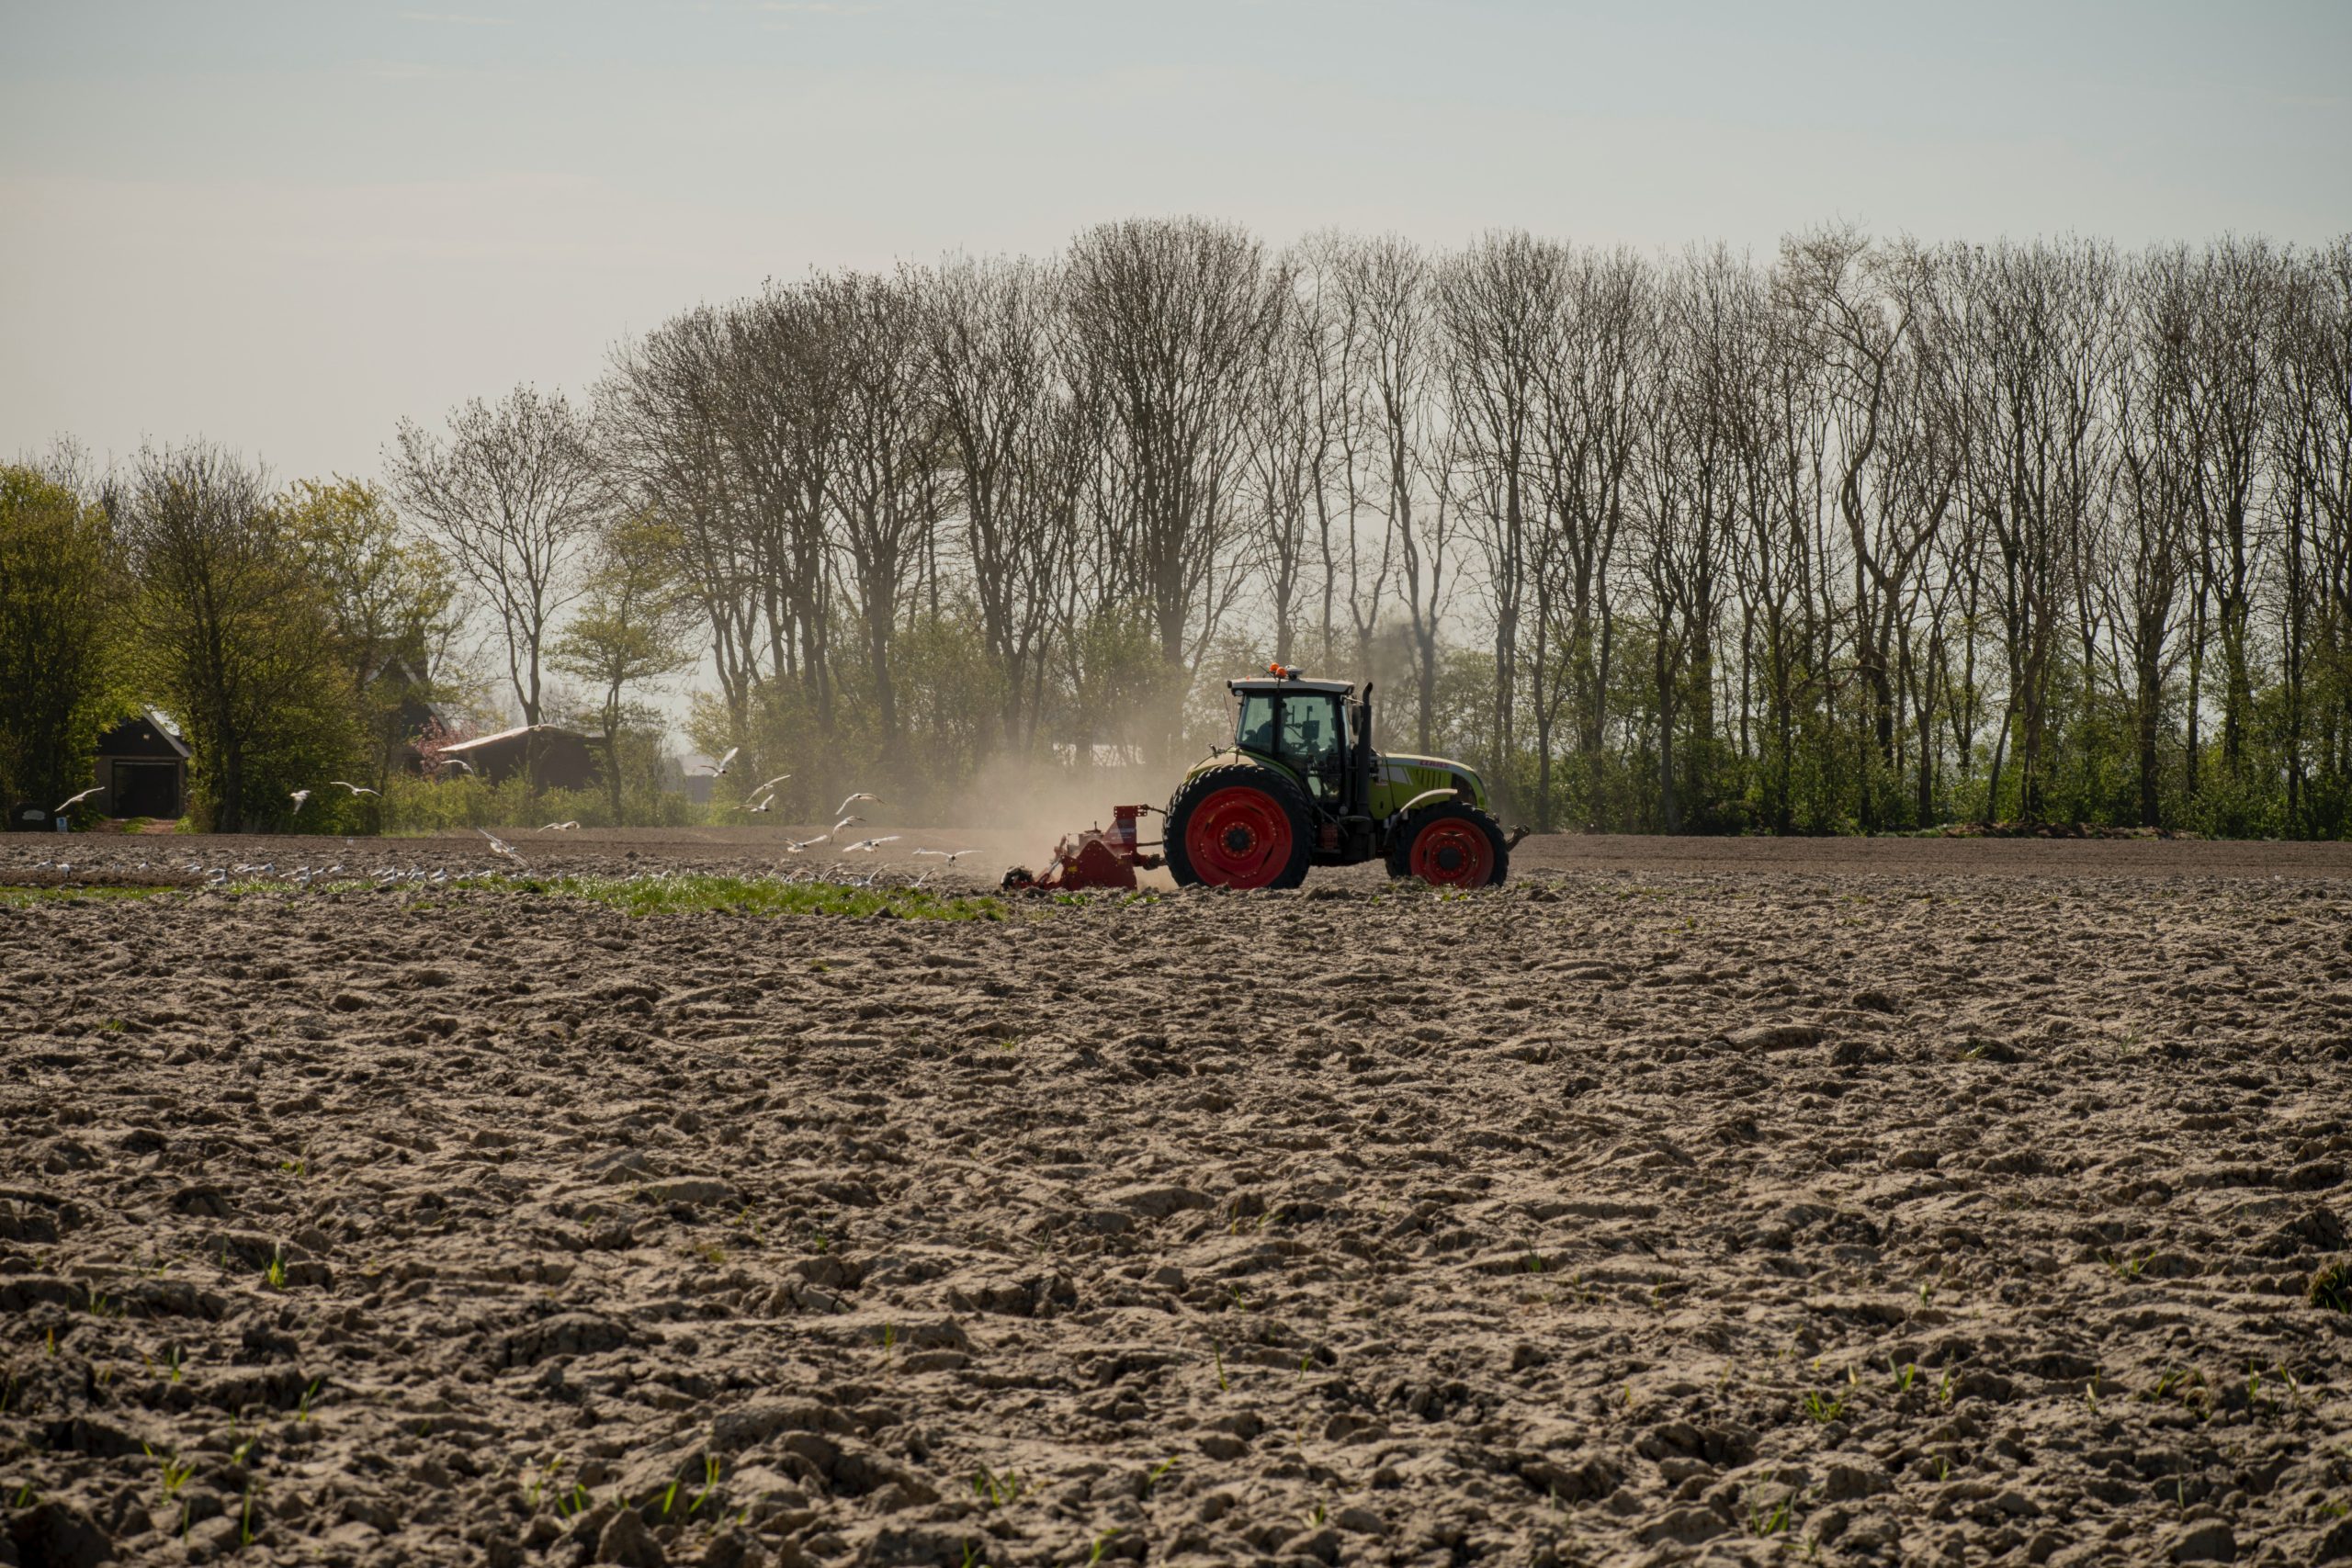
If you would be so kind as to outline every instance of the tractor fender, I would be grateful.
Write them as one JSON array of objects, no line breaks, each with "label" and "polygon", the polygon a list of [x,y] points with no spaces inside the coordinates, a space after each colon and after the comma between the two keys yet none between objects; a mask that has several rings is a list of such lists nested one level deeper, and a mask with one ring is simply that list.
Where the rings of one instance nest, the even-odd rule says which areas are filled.
[{"label": "tractor fender", "polygon": [[1438,801],[1460,798],[1462,792],[1455,787],[1449,786],[1425,791],[1403,804],[1387,819],[1388,824],[1393,824],[1417,809]]}]

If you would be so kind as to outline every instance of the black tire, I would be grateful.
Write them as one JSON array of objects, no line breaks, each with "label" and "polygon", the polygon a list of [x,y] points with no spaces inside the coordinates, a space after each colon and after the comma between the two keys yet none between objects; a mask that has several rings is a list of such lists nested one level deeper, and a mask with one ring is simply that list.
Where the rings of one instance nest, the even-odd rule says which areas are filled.
[{"label": "black tire", "polygon": [[1218,883],[1214,868],[1196,867],[1186,841],[1195,810],[1208,798],[1228,789],[1246,788],[1263,795],[1287,824],[1290,842],[1286,860],[1270,881],[1255,885],[1275,888],[1295,888],[1303,883],[1309,866],[1313,836],[1309,808],[1304,792],[1286,775],[1266,767],[1246,763],[1230,763],[1210,768],[1182,782],[1167,807],[1163,850],[1166,865],[1180,887]]},{"label": "black tire", "polygon": [[1500,886],[1509,879],[1510,843],[1496,818],[1487,812],[1460,801],[1445,801],[1412,812],[1399,823],[1387,846],[1385,859],[1390,876],[1398,880],[1414,877],[1410,861],[1411,849],[1418,836],[1433,822],[1442,820],[1463,821],[1475,825],[1486,838],[1491,858],[1491,873],[1481,886]]}]

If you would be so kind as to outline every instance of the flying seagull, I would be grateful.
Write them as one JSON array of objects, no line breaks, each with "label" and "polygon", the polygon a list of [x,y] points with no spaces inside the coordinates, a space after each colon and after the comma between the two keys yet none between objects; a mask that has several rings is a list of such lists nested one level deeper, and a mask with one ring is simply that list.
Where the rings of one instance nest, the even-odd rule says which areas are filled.
[{"label": "flying seagull", "polygon": [[797,853],[801,852],[811,846],[828,841],[831,836],[831,832],[804,840],[788,841],[785,847],[787,852]]},{"label": "flying seagull", "polygon": [[311,793],[310,789],[305,788],[290,792],[290,797],[293,803],[295,814],[299,814]]},{"label": "flying seagull", "polygon": [[837,833],[849,826],[861,823],[865,820],[862,817],[853,816],[843,816],[834,826],[830,833]]},{"label": "flying seagull", "polygon": [[477,829],[488,841],[493,852],[514,861],[519,864],[524,864],[523,859],[511,846],[485,829]]},{"label": "flying seagull", "polygon": [[56,813],[62,813],[82,802],[102,792],[104,786],[95,786],[72,797],[55,808]]},{"label": "flying seagull", "polygon": [[782,783],[789,780],[794,775],[787,773],[767,781],[750,793],[754,795],[764,794]]},{"label": "flying seagull", "polygon": [[942,858],[950,864],[963,856],[978,852],[967,849],[950,852],[933,849],[918,849],[912,852],[919,857],[925,856]]},{"label": "flying seagull", "polygon": [[377,795],[379,792],[375,789],[357,785],[343,780],[331,780],[330,783],[346,788],[355,797],[364,795]]},{"label": "flying seagull", "polygon": [[566,821],[552,821],[543,826],[537,830],[543,832],[553,830],[557,831],[577,829],[581,825],[578,820],[570,820]]},{"label": "flying seagull", "polygon": [[837,809],[837,813],[846,813],[853,803],[859,801],[866,801],[882,804],[879,797],[868,793],[858,792],[848,795]]},{"label": "flying seagull", "polygon": [[772,798],[763,798],[742,807],[746,812],[762,813],[770,811],[773,807],[774,803]]},{"label": "flying seagull", "polygon": [[444,764],[457,767],[469,773],[476,772],[472,764],[464,758],[444,755],[439,760]]},{"label": "flying seagull", "polygon": [[878,851],[878,846],[887,842],[897,841],[899,835],[888,835],[866,839],[844,847],[843,852],[871,852]]},{"label": "flying seagull", "polygon": [[738,746],[732,748],[714,764],[696,764],[716,777],[727,773],[729,766],[741,749]]}]

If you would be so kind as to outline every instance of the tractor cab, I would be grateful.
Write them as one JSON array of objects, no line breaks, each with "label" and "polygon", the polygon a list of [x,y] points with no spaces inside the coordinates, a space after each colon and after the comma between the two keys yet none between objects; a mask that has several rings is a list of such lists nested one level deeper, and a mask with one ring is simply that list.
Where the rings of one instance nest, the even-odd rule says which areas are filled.
[{"label": "tractor cab", "polygon": [[1285,677],[1230,682],[1229,688],[1238,698],[1235,749],[1269,761],[1298,779],[1311,801],[1323,812],[1335,817],[1360,812],[1363,785],[1355,765],[1360,750],[1368,754],[1368,726],[1362,707],[1353,702],[1354,687],[1344,682]]}]

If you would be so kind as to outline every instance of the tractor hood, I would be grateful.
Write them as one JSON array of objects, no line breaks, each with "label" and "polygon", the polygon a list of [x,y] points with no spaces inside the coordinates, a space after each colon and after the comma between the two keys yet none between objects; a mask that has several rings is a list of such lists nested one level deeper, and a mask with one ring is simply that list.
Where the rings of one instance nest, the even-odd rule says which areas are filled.
[{"label": "tractor hood", "polygon": [[1428,790],[1467,785],[1475,803],[1484,809],[1491,807],[1482,780],[1474,770],[1452,759],[1384,751],[1375,758],[1372,787],[1372,808],[1374,815],[1386,815]]}]

